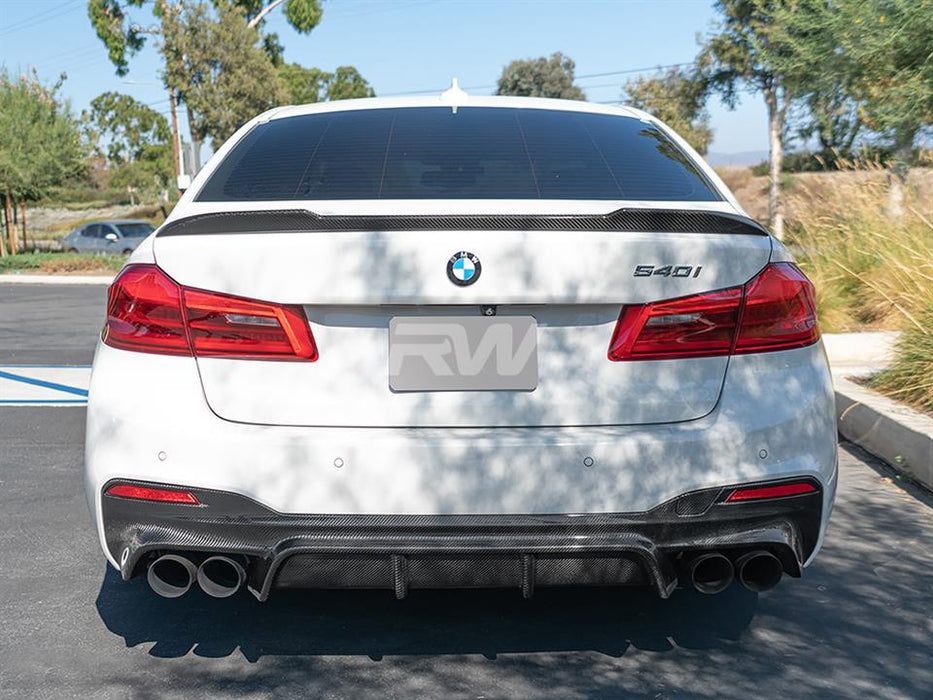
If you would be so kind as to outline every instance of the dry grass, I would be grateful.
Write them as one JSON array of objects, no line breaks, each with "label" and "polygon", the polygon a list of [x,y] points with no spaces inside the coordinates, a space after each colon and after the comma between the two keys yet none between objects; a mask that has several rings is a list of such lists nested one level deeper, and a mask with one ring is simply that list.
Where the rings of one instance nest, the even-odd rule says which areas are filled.
[{"label": "dry grass", "polygon": [[889,187],[886,174],[880,167],[868,165],[851,171],[797,180],[788,201],[789,209],[787,243],[795,250],[801,265],[817,286],[822,324],[828,330],[851,330],[863,327],[924,329],[919,317],[933,304],[933,202],[912,186],[907,186],[904,216],[893,220],[887,210]]},{"label": "dry grass", "polygon": [[[872,386],[896,399],[933,413],[933,171],[927,168],[912,169],[905,189],[904,216],[893,220],[887,210],[889,187],[887,172],[876,164],[860,163],[839,172],[798,174],[791,178],[787,192],[787,243],[793,250],[800,264],[816,286],[821,326],[826,332],[881,328],[903,330],[892,368],[873,379]],[[767,220],[767,178],[753,177],[747,169],[728,168],[719,172],[750,214],[762,220]]]},{"label": "dry grass", "polygon": [[[822,325],[826,331],[842,331],[869,328],[899,329],[924,325],[918,317],[933,303],[933,170],[922,168],[911,171],[906,187],[905,214],[900,220],[892,220],[886,209],[889,188],[887,172],[878,165],[861,163],[839,172],[798,174],[790,178],[786,192],[787,212],[787,243],[817,287]],[[719,172],[749,213],[760,220],[767,221],[767,178],[752,176],[748,168],[724,168]]]}]

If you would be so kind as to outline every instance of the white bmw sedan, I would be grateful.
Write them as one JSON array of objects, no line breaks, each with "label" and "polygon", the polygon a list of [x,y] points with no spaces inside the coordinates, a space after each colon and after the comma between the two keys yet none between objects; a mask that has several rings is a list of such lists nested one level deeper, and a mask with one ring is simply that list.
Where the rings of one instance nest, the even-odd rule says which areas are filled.
[{"label": "white bmw sedan", "polygon": [[528,597],[541,585],[646,585],[665,598],[679,585],[715,594],[734,583],[759,592],[801,574],[820,547],[835,495],[837,454],[832,387],[816,319],[813,287],[783,246],[746,215],[719,178],[677,134],[642,111],[567,101],[468,96],[455,90],[439,98],[370,99],[274,109],[245,124],[211,159],[164,224],[135,251],[110,288],[106,320],[94,362],[87,419],[86,488],[104,554],[126,579],[145,575],[156,594],[183,596],[196,582],[209,596],[226,597],[246,588],[262,600],[281,588],[385,588],[404,598],[410,589],[433,587],[514,587]]}]

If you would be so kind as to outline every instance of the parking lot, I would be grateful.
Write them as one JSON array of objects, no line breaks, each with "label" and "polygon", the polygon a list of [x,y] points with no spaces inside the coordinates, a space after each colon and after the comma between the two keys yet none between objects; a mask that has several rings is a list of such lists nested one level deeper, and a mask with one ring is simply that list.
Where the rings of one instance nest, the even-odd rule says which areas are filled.
[{"label": "parking lot", "polygon": [[[856,448],[843,444],[838,500],[824,549],[802,580],[786,580],[775,590],[759,595],[734,586],[722,595],[708,597],[680,589],[670,600],[659,600],[651,589],[540,589],[532,600],[523,600],[519,591],[417,591],[397,602],[391,592],[279,592],[263,604],[244,592],[229,600],[214,600],[194,590],[179,600],[160,599],[141,578],[125,584],[104,562],[86,508],[81,478],[85,410],[80,403],[67,406],[0,406],[0,639],[0,695],[7,697],[214,697],[218,696],[391,697],[727,697],[928,697],[933,684],[933,497],[896,479],[894,472]],[[104,309],[105,286],[0,285],[0,366],[89,365]]]}]

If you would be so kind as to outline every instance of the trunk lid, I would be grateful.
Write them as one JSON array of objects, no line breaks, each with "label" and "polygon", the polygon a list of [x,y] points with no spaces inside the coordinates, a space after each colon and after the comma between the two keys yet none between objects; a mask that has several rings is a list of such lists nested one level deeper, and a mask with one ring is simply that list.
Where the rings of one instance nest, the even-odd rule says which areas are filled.
[{"label": "trunk lid", "polygon": [[[630,362],[609,362],[606,352],[622,305],[673,298],[742,284],[767,264],[772,249],[769,236],[713,233],[565,230],[460,230],[316,231],[157,236],[153,247],[158,265],[182,285],[266,301],[303,305],[321,356],[316,362],[285,362],[199,357],[198,366],[206,400],[217,415],[231,421],[274,425],[379,427],[508,427],[642,424],[693,420],[710,412],[717,403],[728,363],[727,357]],[[537,382],[533,390],[431,391],[392,391],[389,379],[389,330],[392,319],[478,317],[483,305],[494,305],[498,316],[533,317],[537,327]],[[445,266],[458,251],[469,251],[481,261],[481,276],[471,286],[452,285]]]}]

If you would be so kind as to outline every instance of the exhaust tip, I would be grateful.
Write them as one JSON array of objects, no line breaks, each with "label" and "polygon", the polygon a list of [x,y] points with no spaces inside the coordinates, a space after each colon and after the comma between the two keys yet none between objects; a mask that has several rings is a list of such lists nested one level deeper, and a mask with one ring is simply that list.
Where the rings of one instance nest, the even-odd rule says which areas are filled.
[{"label": "exhaust tip", "polygon": [[779,559],[771,553],[763,550],[757,550],[743,555],[736,561],[736,567],[740,583],[747,589],[756,592],[763,592],[774,588],[780,581],[783,575],[783,566]]},{"label": "exhaust tip", "polygon": [[189,590],[195,579],[197,570],[193,563],[188,559],[182,556],[173,554],[167,554],[161,556],[150,565],[147,572],[147,580],[152,590],[157,594],[165,598],[176,598],[182,596]]},{"label": "exhaust tip", "polygon": [[245,582],[246,574],[242,564],[226,556],[212,556],[205,560],[197,570],[196,576],[198,584],[205,593],[216,598],[226,598],[236,593]]},{"label": "exhaust tip", "polygon": [[720,553],[708,553],[695,556],[689,561],[687,570],[689,579],[694,588],[698,591],[705,594],[716,594],[725,590],[732,583],[734,576],[734,568],[730,560]]}]

